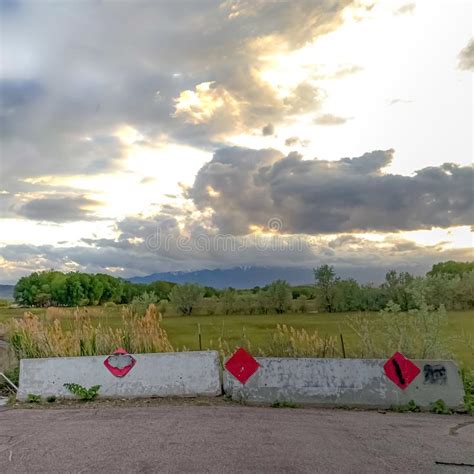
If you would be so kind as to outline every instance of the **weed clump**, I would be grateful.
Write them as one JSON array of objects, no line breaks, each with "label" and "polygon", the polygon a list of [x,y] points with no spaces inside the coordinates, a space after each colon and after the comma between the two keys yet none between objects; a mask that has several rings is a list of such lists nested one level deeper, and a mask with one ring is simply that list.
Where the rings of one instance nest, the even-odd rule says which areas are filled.
[{"label": "weed clump", "polygon": [[161,314],[157,312],[155,305],[150,305],[143,316],[133,313],[129,308],[125,309],[122,315],[122,325],[118,328],[103,327],[100,323],[94,326],[86,310],[77,309],[70,324],[61,323],[60,319],[56,318],[52,322],[46,318],[41,319],[37,316],[29,312],[25,313],[22,319],[12,321],[7,329],[7,337],[17,359],[28,358],[60,357],[105,355],[112,353],[118,347],[122,347],[131,353],[174,352],[173,348],[164,329],[160,326]]}]

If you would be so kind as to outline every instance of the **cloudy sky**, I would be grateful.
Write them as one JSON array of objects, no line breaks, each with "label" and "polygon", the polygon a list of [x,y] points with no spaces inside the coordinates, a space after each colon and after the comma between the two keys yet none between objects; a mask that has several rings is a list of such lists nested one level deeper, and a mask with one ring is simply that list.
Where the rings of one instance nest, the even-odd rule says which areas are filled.
[{"label": "cloudy sky", "polygon": [[405,268],[421,271],[439,260],[472,260],[473,190],[473,134],[474,8],[471,0],[313,0],[85,1],[0,0],[1,29],[0,98],[0,282],[13,282],[20,276],[39,269],[99,271],[127,277],[165,271],[231,267],[236,265],[313,266],[324,262],[348,268]]}]

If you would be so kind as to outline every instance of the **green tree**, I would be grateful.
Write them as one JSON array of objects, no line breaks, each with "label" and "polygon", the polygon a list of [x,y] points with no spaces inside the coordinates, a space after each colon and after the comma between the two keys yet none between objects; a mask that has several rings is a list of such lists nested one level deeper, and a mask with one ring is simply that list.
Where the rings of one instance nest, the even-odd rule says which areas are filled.
[{"label": "green tree", "polygon": [[58,306],[62,306],[66,304],[66,283],[67,277],[64,273],[60,272],[55,272],[51,281],[51,293],[53,304]]},{"label": "green tree", "polygon": [[231,288],[226,288],[221,294],[219,298],[220,307],[222,312],[227,315],[236,312],[237,296],[235,289]]},{"label": "green tree", "polygon": [[339,279],[336,277],[335,272],[333,267],[325,264],[313,270],[315,278],[316,284],[316,288],[317,292],[322,300],[325,311],[332,313],[334,310],[334,301],[336,288],[336,284]]},{"label": "green tree", "polygon": [[79,306],[85,299],[85,294],[84,290],[82,286],[81,279],[78,273],[70,273],[67,277],[65,285],[66,289],[66,304],[69,306]]},{"label": "green tree", "polygon": [[200,303],[203,297],[204,293],[204,288],[198,285],[190,283],[182,285],[178,285],[174,287],[170,294],[170,301],[173,306],[180,312],[185,315],[191,315],[193,310],[196,305]]},{"label": "green tree", "polygon": [[333,309],[337,312],[358,311],[363,309],[362,298],[362,293],[358,283],[353,279],[349,279],[345,280],[339,280],[334,283],[334,290]]},{"label": "green tree", "polygon": [[474,271],[474,262],[464,262],[448,261],[446,262],[441,262],[433,265],[431,271],[426,274],[429,276],[433,276],[442,274],[444,275],[457,276],[461,276],[462,274]]},{"label": "green tree", "polygon": [[152,291],[156,295],[159,300],[169,300],[171,291],[176,285],[176,283],[169,282],[165,281],[157,281],[150,283],[147,287],[147,291]]},{"label": "green tree", "polygon": [[410,286],[415,278],[407,272],[402,272],[398,273],[392,269],[386,275],[385,281],[382,287],[386,292],[388,299],[399,305],[402,311],[407,311],[416,307],[410,290]]},{"label": "green tree", "polygon": [[269,307],[269,310],[276,312],[278,314],[282,314],[290,309],[292,300],[292,294],[290,285],[286,281],[282,280],[276,280],[269,285],[265,291],[267,298],[267,303]]}]

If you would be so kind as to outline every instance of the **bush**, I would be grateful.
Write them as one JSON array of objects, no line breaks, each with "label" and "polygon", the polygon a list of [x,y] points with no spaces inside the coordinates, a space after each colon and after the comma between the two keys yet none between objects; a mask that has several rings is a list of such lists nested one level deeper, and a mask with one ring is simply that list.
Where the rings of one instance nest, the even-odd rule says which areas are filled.
[{"label": "bush", "polygon": [[183,285],[175,286],[170,294],[170,300],[173,306],[175,306],[178,311],[184,315],[191,315],[194,309],[201,301],[203,297],[204,293],[204,288],[198,285],[189,283]]},{"label": "bush", "polygon": [[30,403],[40,403],[41,401],[41,396],[36,394],[31,394],[31,393],[27,395],[27,402]]},{"label": "bush", "polygon": [[471,414],[474,414],[474,372],[470,372],[464,368],[461,372],[465,393],[464,399],[466,411]]},{"label": "bush", "polygon": [[439,414],[443,414],[447,415],[452,414],[452,412],[447,406],[444,400],[440,399],[430,405],[430,410],[432,413]]},{"label": "bush", "polygon": [[136,314],[143,315],[147,309],[151,304],[156,304],[158,301],[158,299],[154,292],[145,292],[139,296],[134,297],[131,304],[131,311]]},{"label": "bush", "polygon": [[278,401],[278,400],[271,404],[272,409],[273,408],[298,408],[301,406],[300,405],[294,402],[290,401]]},{"label": "bush", "polygon": [[276,280],[269,285],[265,291],[267,298],[268,305],[268,309],[277,313],[277,314],[281,314],[287,312],[291,308],[292,298],[292,294],[290,285],[286,281],[282,280]]},{"label": "bush", "polygon": [[101,387],[100,385],[93,386],[88,389],[78,384],[74,383],[65,383],[64,386],[66,388],[72,393],[80,398],[81,400],[88,401],[92,400],[96,398]]}]

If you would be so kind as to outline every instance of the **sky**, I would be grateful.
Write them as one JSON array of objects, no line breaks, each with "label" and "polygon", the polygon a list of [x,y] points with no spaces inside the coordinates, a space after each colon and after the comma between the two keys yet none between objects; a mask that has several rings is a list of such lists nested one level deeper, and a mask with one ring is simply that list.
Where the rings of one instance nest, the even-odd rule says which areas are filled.
[{"label": "sky", "polygon": [[420,273],[441,260],[473,260],[473,138],[474,6],[470,0],[317,0],[279,1],[255,0],[145,1],[84,0],[80,2],[0,0],[0,282],[11,283],[29,272],[53,268],[65,271],[103,272],[124,277],[161,272],[250,265],[311,267],[325,263],[351,269],[406,269]]}]

